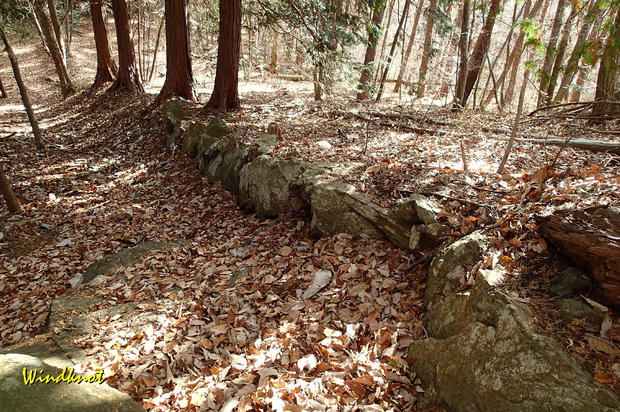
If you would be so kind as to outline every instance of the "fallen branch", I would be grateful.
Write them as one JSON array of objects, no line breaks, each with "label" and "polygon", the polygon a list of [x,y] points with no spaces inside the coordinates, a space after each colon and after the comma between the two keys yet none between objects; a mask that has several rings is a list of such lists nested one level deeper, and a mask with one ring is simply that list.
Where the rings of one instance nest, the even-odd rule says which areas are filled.
[{"label": "fallen branch", "polygon": [[607,152],[616,154],[620,154],[620,142],[597,141],[585,139],[570,139],[552,136],[547,138],[528,138],[520,137],[515,140],[519,142],[527,142],[545,145],[564,146],[581,149],[599,152]]},{"label": "fallen branch", "polygon": [[442,130],[430,129],[423,128],[406,125],[394,124],[389,122],[381,121],[376,121],[358,113],[352,112],[348,112],[348,114],[355,117],[363,120],[367,122],[374,122],[374,123],[385,127],[396,128],[403,130],[421,134],[432,134],[442,136],[447,134],[448,132]]}]

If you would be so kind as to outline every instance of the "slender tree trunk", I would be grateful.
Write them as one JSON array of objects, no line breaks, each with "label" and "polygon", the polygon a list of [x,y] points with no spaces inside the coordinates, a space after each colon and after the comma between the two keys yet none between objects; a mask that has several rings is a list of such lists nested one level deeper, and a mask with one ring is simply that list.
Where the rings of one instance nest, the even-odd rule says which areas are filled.
[{"label": "slender tree trunk", "polygon": [[0,80],[0,98],[7,98],[8,96],[5,89],[1,79]]},{"label": "slender tree trunk", "polygon": [[551,75],[554,58],[556,54],[561,29],[564,16],[564,12],[566,5],[566,0],[558,0],[558,4],[553,22],[552,30],[547,48],[543,65],[541,71],[539,91],[537,103],[537,108],[549,103],[552,96],[547,96],[547,91]]},{"label": "slender tree trunk", "polygon": [[585,43],[589,36],[592,29],[593,24],[597,19],[601,11],[598,6],[597,2],[593,1],[588,10],[576,39],[573,50],[567,62],[561,82],[556,96],[553,102],[560,103],[565,100],[568,94],[568,90],[579,68],[579,62],[584,52]]},{"label": "slender tree trunk", "polygon": [[411,1],[412,0],[405,0],[404,8],[395,34],[382,76],[380,80],[378,93],[375,101],[379,102],[382,96],[387,78],[396,48],[398,44],[398,39],[400,35],[405,21],[406,21]]},{"label": "slender tree trunk", "polygon": [[491,40],[491,38],[496,18],[500,11],[501,0],[491,0],[490,8],[481,33],[476,41],[469,63],[468,73],[466,78],[462,102],[462,106],[465,107],[475,85],[478,81],[483,65],[485,57],[488,52]]},{"label": "slender tree trunk", "polygon": [[357,100],[363,100],[368,98],[370,93],[373,72],[377,49],[377,44],[380,37],[380,28],[386,9],[386,4],[383,3],[373,10],[372,19],[372,25],[375,26],[368,29],[368,40],[359,82],[359,91],[357,95]]},{"label": "slender tree trunk", "polygon": [[59,45],[56,39],[49,19],[45,11],[45,5],[44,0],[35,0],[34,5],[34,9],[36,14],[48,47],[59,78],[60,85],[63,96],[67,96],[75,92],[75,89],[69,76],[64,61]]},{"label": "slender tree trunk", "polygon": [[187,0],[165,0],[166,40],[166,51],[167,69],[166,80],[157,99],[157,103],[161,103],[171,97],[176,96],[184,98],[188,100],[195,100],[194,82],[190,49],[189,30],[187,22]]},{"label": "slender tree trunk", "polygon": [[144,90],[137,72],[136,67],[133,42],[130,35],[128,10],[126,0],[112,0],[112,6],[115,23],[117,41],[119,68],[117,78],[111,87],[111,89],[133,92],[143,93]]},{"label": "slender tree trunk", "polygon": [[616,86],[619,72],[618,66],[618,62],[620,55],[620,8],[616,13],[614,24],[609,27],[610,32],[603,53],[598,74],[595,97],[596,103],[593,108],[593,114],[599,116],[617,115],[620,111],[619,104],[609,104],[610,101],[618,102],[618,90]]},{"label": "slender tree trunk", "polygon": [[64,44],[61,32],[61,28],[57,13],[56,5],[54,0],[47,0],[47,2],[50,18],[54,32],[55,37],[61,53],[63,57],[63,61],[66,66],[67,64],[66,57],[65,55]]},{"label": "slender tree trunk", "polygon": [[565,23],[561,33],[560,40],[557,46],[557,50],[555,55],[552,69],[548,81],[545,99],[546,104],[550,104],[555,92],[555,88],[558,82],[558,78],[561,70],[567,46],[568,46],[570,30],[572,25],[571,24],[578,10],[574,6],[569,17]]},{"label": "slender tree trunk", "polygon": [[90,11],[93,28],[95,42],[97,55],[97,69],[95,78],[92,87],[98,87],[106,83],[114,80],[118,69],[111,55],[109,45],[107,28],[103,16],[102,8],[103,4],[103,0],[90,0]]},{"label": "slender tree trunk", "polygon": [[[455,30],[451,34],[448,49],[446,55],[448,61],[444,60],[445,64],[442,64],[443,80],[439,95],[440,98],[446,98],[450,90],[454,61],[453,56],[457,55],[460,37],[460,33]],[[454,27],[462,27],[462,12],[461,14],[457,8],[454,23]]]},{"label": "slender tree trunk", "polygon": [[388,0],[389,2],[387,22],[385,28],[383,32],[383,36],[382,45],[380,51],[379,64],[376,72],[374,78],[378,79],[383,71],[385,51],[388,37],[394,10],[396,4],[396,0]]},{"label": "slender tree trunk", "polygon": [[241,23],[241,19],[242,7],[241,0],[230,0],[226,1],[220,0],[219,5],[220,20],[219,22],[218,55],[215,81],[213,93],[204,109],[219,111],[236,110],[240,110],[240,102],[238,94],[238,77],[240,53]]},{"label": "slender tree trunk", "polygon": [[459,41],[459,66],[456,85],[455,98],[453,105],[453,110],[459,110],[464,108],[463,99],[465,88],[465,81],[468,71],[468,62],[469,58],[468,54],[469,36],[469,32],[470,12],[471,4],[470,0],[464,0],[462,10],[461,29]]},{"label": "slender tree trunk", "polygon": [[8,208],[11,213],[21,213],[21,207],[9,181],[5,174],[1,162],[0,165],[0,190],[7,204]]},{"label": "slender tree trunk", "polygon": [[271,50],[270,63],[269,68],[271,73],[273,74],[277,74],[278,64],[278,58],[279,38],[279,34],[274,29],[273,32],[273,41]]},{"label": "slender tree trunk", "polygon": [[416,35],[419,24],[420,17],[423,9],[425,0],[420,0],[415,15],[410,37],[409,38],[405,53],[402,59],[400,68],[399,72],[394,89],[394,92],[399,92],[402,85],[402,83],[409,61]]},{"label": "slender tree trunk", "polygon": [[36,15],[36,13],[33,8],[31,14],[30,12],[30,17],[31,21],[41,40],[43,47],[43,48],[47,55],[51,57],[51,53],[47,44],[47,42],[44,35],[43,34],[40,24]]},{"label": "slender tree trunk", "polygon": [[569,101],[572,102],[579,102],[583,88],[589,71],[587,67],[583,67],[579,69],[576,80],[575,85],[570,94]]},{"label": "slender tree trunk", "polygon": [[38,125],[30,99],[28,91],[23,81],[17,59],[1,24],[0,25],[0,38],[5,45],[5,49],[8,55],[19,91],[33,132],[36,147],[40,150],[44,148],[41,132]]},{"label": "slender tree trunk", "polygon": [[432,46],[432,38],[434,22],[437,9],[437,0],[430,0],[426,24],[425,30],[423,50],[419,71],[417,90],[416,96],[419,98],[423,97],[425,93],[426,83],[426,79]]},{"label": "slender tree trunk", "polygon": [[147,78],[146,81],[149,82],[151,81],[154,73],[154,71],[156,64],[159,47],[161,36],[162,29],[164,24],[164,19],[162,19],[159,24],[157,32],[156,38],[153,55],[151,65],[151,67]]}]

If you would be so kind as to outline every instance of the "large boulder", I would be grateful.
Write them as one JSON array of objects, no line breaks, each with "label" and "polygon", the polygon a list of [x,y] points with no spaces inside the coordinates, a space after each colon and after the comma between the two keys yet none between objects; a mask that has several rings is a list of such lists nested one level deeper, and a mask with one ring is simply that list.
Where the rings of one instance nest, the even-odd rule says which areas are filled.
[{"label": "large boulder", "polygon": [[386,238],[399,247],[408,249],[411,223],[394,216],[389,209],[380,206],[372,202],[356,191],[353,185],[342,183],[330,183],[317,186],[313,189],[311,196],[311,203],[312,217],[311,226],[314,231],[322,235],[328,235],[340,233],[347,233],[357,235],[368,235],[379,238]]},{"label": "large boulder", "polygon": [[145,411],[142,407],[134,402],[129,396],[103,383],[94,382],[70,383],[63,382],[46,384],[42,383],[37,383],[25,385],[23,375],[24,368],[28,371],[35,371],[42,375],[58,376],[64,371],[49,364],[34,356],[19,354],[1,354],[0,359],[0,411],[23,412],[39,411],[56,412],[103,412],[116,411],[131,412]]},{"label": "large boulder", "polygon": [[268,156],[260,156],[243,167],[240,172],[240,198],[242,206],[254,209],[259,216],[268,217],[274,217],[284,212],[300,212],[303,206],[303,202],[293,187],[297,182],[306,162],[296,159],[281,159]]},{"label": "large boulder", "polygon": [[425,297],[428,309],[424,321],[429,338],[412,343],[407,359],[426,387],[423,404],[439,406],[456,411],[550,411],[554,410],[587,411],[593,410],[610,411],[620,409],[620,400],[617,394],[597,383],[551,339],[537,333],[532,314],[529,309],[495,287],[501,280],[501,272],[494,270],[482,270],[477,273],[474,287],[464,281],[474,274],[468,272],[480,261],[487,248],[486,240],[482,232],[476,232],[449,246],[439,253],[431,264]]},{"label": "large boulder", "polygon": [[206,173],[208,180],[212,183],[220,182],[225,189],[236,195],[239,195],[239,184],[240,172],[242,168],[247,162],[251,160],[251,151],[248,145],[245,144],[239,136],[232,135],[221,139],[218,141],[216,149],[212,154],[212,159],[206,162]]}]

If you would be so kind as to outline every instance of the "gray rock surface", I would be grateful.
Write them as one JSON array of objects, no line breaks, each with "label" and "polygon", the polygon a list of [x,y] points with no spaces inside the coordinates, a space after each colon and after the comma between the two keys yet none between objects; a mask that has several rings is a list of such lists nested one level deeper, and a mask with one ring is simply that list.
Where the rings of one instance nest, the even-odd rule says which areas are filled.
[{"label": "gray rock surface", "polygon": [[142,407],[134,402],[129,396],[105,384],[83,382],[79,384],[59,383],[37,383],[25,386],[22,373],[23,369],[42,371],[55,377],[63,370],[51,365],[34,356],[13,353],[0,355],[0,411],[23,412],[45,411],[50,412],[102,412],[121,411],[125,412],[144,411]]},{"label": "gray rock surface", "polygon": [[603,321],[604,315],[589,305],[576,299],[562,299],[557,302],[557,306],[561,316],[565,321],[570,322],[574,320],[584,320],[587,322],[595,324],[599,324]]},{"label": "gray rock surface", "polygon": [[558,274],[552,281],[550,287],[550,291],[555,294],[561,296],[568,296],[582,293],[586,293],[590,291],[592,287],[592,284],[588,277],[580,270],[573,267],[569,267]]},{"label": "gray rock surface", "polygon": [[414,342],[410,347],[408,359],[425,386],[424,405],[435,405],[456,411],[611,411],[620,409],[620,398],[606,387],[597,383],[552,340],[537,333],[530,310],[493,286],[501,279],[495,271],[479,271],[475,286],[467,288],[461,282],[470,266],[478,262],[487,249],[486,240],[482,233],[476,232],[452,244],[438,254],[431,264],[425,297],[428,308],[424,321],[430,338]]}]

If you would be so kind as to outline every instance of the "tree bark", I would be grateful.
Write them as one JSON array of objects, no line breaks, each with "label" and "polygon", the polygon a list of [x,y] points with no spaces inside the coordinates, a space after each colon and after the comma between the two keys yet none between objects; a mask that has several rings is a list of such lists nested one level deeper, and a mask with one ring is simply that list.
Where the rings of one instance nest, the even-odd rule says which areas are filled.
[{"label": "tree bark", "polygon": [[404,23],[407,18],[408,12],[411,2],[411,0],[405,0],[404,8],[395,34],[381,79],[380,78],[379,89],[375,101],[379,102],[382,96],[387,78],[396,48],[398,44],[398,39],[402,30]]},{"label": "tree bark", "polygon": [[278,66],[278,58],[279,38],[279,34],[277,31],[273,30],[273,41],[271,51],[270,62],[269,69],[272,74],[277,74]]},{"label": "tree bark", "polygon": [[470,0],[464,0],[462,10],[461,31],[459,41],[459,66],[455,94],[455,99],[453,105],[454,110],[464,109],[463,100],[465,89],[465,81],[468,70],[468,62],[469,58],[468,54],[469,34],[470,9],[471,5]]},{"label": "tree bark", "polygon": [[373,9],[372,20],[372,25],[375,26],[368,29],[368,43],[365,54],[359,82],[359,91],[357,95],[357,100],[363,100],[369,98],[372,79],[372,75],[374,71],[374,65],[377,49],[377,44],[380,37],[380,28],[386,9],[386,3],[381,3],[378,8]]},{"label": "tree bark", "polygon": [[167,70],[166,79],[161,91],[157,99],[157,103],[161,103],[171,97],[176,96],[184,98],[188,100],[195,100],[194,82],[190,49],[189,32],[187,14],[187,0],[165,0],[166,42],[166,50]]},{"label": "tree bark", "polygon": [[7,98],[8,96],[5,89],[1,79],[0,80],[0,98]]},{"label": "tree bark", "polygon": [[419,25],[420,16],[421,16],[425,0],[420,0],[415,15],[410,37],[409,38],[405,53],[402,60],[399,72],[394,89],[395,93],[400,91],[405,73],[408,66],[409,61],[415,39],[417,33],[417,29]]},{"label": "tree bark", "polygon": [[434,22],[437,9],[437,0],[430,0],[426,24],[425,30],[423,50],[419,71],[417,91],[416,94],[419,99],[425,95],[426,82],[426,78],[428,70],[428,65],[430,60],[430,56],[432,45],[432,38]]},{"label": "tree bark", "polygon": [[548,216],[540,218],[545,235],[558,250],[570,258],[578,265],[588,269],[596,285],[595,292],[598,292],[603,303],[616,307],[620,307],[620,209],[613,207],[599,206],[578,210],[558,211]]},{"label": "tree bark", "polygon": [[609,27],[610,32],[603,53],[598,74],[595,97],[596,102],[593,107],[593,114],[597,116],[605,116],[618,114],[620,111],[619,105],[606,103],[610,101],[617,101],[619,96],[616,85],[618,74],[618,62],[620,55],[620,8],[616,13],[614,24]]},{"label": "tree bark", "polygon": [[8,55],[19,91],[33,132],[36,147],[40,150],[44,148],[42,137],[30,99],[28,91],[23,81],[16,56],[8,40],[1,24],[0,25],[0,37],[5,45],[5,49]]},{"label": "tree bark", "polygon": [[462,102],[462,106],[465,107],[469,98],[480,75],[484,61],[489,49],[492,34],[496,18],[500,11],[501,0],[491,0],[489,11],[481,33],[476,41],[469,63],[468,73],[466,78]]},{"label": "tree bark", "polygon": [[76,91],[68,74],[60,48],[60,46],[57,41],[51,25],[50,20],[45,11],[45,0],[35,0],[34,5],[34,9],[36,14],[44,37],[50,52],[51,57],[55,66],[59,79],[62,95],[66,97]]},{"label": "tree bark", "polygon": [[136,67],[134,49],[133,43],[130,35],[128,10],[126,0],[111,0],[115,24],[117,41],[119,68],[117,78],[110,88],[113,89],[135,93],[143,93],[144,90],[137,72]]},{"label": "tree bark", "polygon": [[9,181],[5,174],[1,162],[0,165],[0,190],[7,204],[8,208],[11,213],[21,213],[21,207]]},{"label": "tree bark", "polygon": [[558,42],[562,25],[564,14],[564,10],[566,6],[566,0],[559,0],[554,19],[551,33],[548,45],[546,50],[544,62],[541,71],[541,76],[537,103],[537,107],[548,105],[550,103],[551,97],[546,94],[551,76],[551,72],[555,55],[556,55]]},{"label": "tree bark", "polygon": [[95,78],[92,87],[98,87],[106,83],[114,80],[118,69],[115,62],[112,58],[109,46],[107,27],[106,27],[102,12],[103,0],[90,0],[90,11],[93,28],[95,42],[97,55],[97,69]]},{"label": "tree bark", "polygon": [[241,21],[242,5],[240,0],[220,0],[219,5],[220,20],[219,21],[218,55],[215,82],[213,92],[205,107],[206,110],[225,111],[240,110],[240,102],[238,94],[238,77],[240,53]]},{"label": "tree bark", "polygon": [[57,11],[56,7],[55,0],[47,0],[47,2],[50,18],[54,32],[55,37],[61,53],[63,57],[63,61],[66,66],[67,62],[67,56],[65,56],[65,52],[63,39],[62,39],[60,23],[58,19]]},{"label": "tree bark", "polygon": [[575,75],[579,69],[579,62],[583,54],[585,43],[589,36],[594,22],[601,11],[598,6],[598,2],[592,2],[587,12],[577,37],[571,54],[566,64],[561,82],[557,93],[554,99],[555,104],[566,100],[568,94],[568,90],[574,79]]}]

